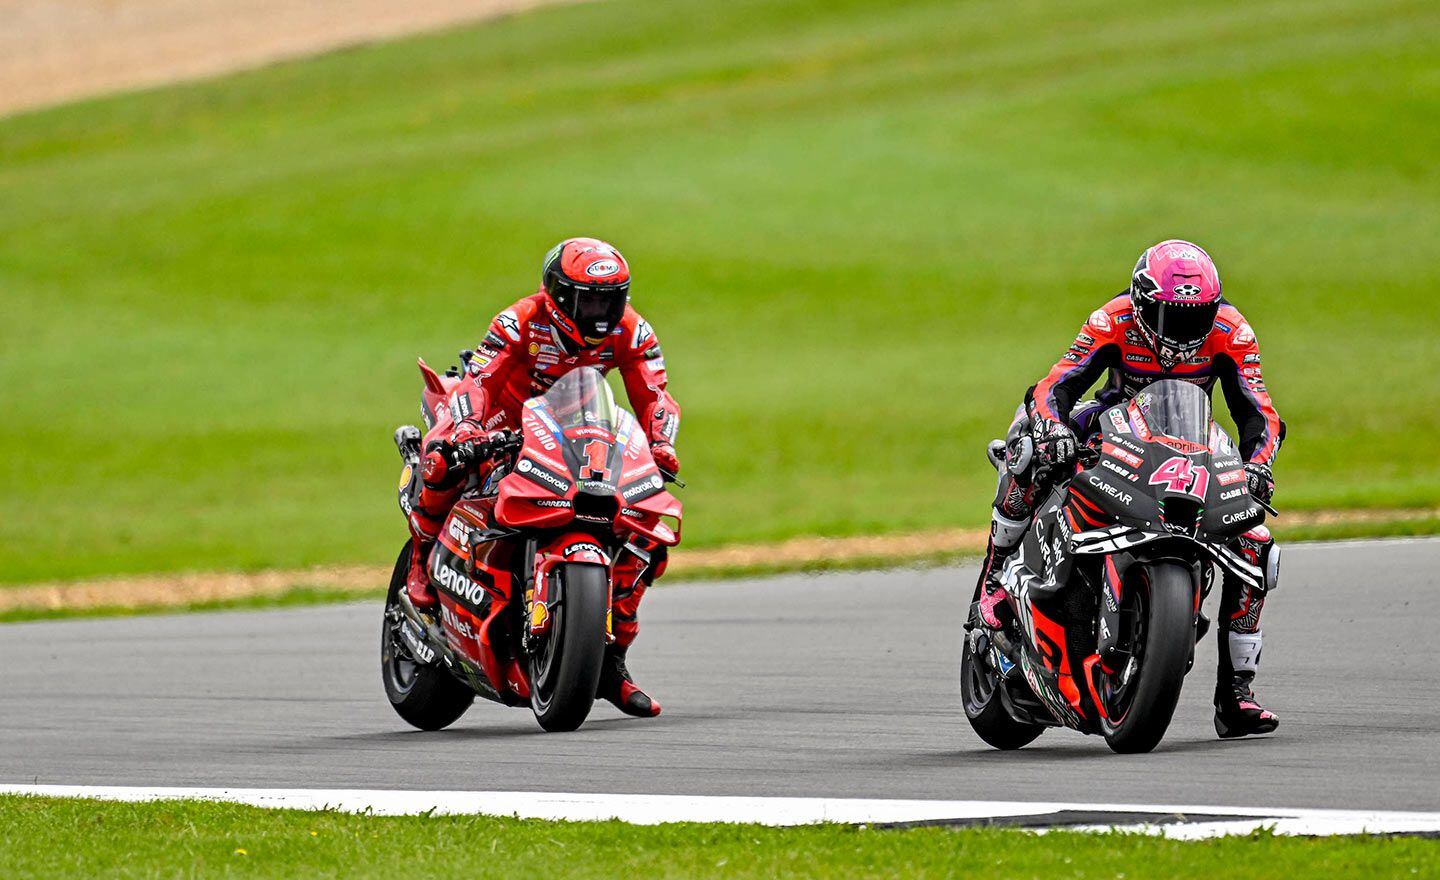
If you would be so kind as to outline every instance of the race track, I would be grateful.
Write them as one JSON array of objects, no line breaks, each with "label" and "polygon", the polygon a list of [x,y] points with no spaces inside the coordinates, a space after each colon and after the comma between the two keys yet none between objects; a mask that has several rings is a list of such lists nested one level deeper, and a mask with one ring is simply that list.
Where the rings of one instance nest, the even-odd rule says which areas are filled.
[{"label": "race track", "polygon": [[377,655],[379,610],[375,602],[288,610],[9,625],[0,627],[0,783],[420,789],[1070,801],[1421,810],[1440,809],[1440,642],[1431,634],[1440,617],[1440,539],[1296,546],[1287,549],[1283,585],[1265,612],[1266,648],[1259,693],[1283,718],[1275,737],[1220,743],[1210,726],[1214,641],[1207,638],[1167,739],[1151,756],[1113,756],[1100,739],[1053,730],[1019,753],[996,753],[973,736],[958,706],[957,664],[962,610],[973,585],[974,567],[684,584],[658,589],[647,598],[631,669],[665,704],[661,718],[634,721],[602,703],[578,734],[544,735],[528,713],[479,701],[454,729],[432,734],[412,731],[393,715],[380,689]]}]

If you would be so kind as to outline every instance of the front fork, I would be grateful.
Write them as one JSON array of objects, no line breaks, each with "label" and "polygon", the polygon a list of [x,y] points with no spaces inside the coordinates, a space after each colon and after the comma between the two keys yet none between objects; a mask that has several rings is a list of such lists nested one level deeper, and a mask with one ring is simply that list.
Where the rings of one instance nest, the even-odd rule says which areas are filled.
[{"label": "front fork", "polygon": [[[1097,653],[1100,669],[1108,675],[1124,673],[1134,647],[1125,643],[1124,635],[1134,631],[1134,610],[1124,610],[1125,574],[1137,561],[1130,553],[1105,555],[1102,566],[1101,593],[1097,626]],[[1194,596],[1195,642],[1199,642],[1209,630],[1210,621],[1201,610],[1202,601],[1208,596],[1216,581],[1215,566],[1200,562],[1185,562],[1191,568],[1200,587]],[[1190,661],[1193,666],[1193,644]]]},{"label": "front fork", "polygon": [[563,588],[558,569],[565,564],[582,564],[603,566],[612,585],[607,603],[606,626],[606,643],[613,643],[613,566],[610,552],[588,533],[572,532],[548,540],[542,548],[533,537],[527,543],[525,558],[528,569],[525,579],[523,647],[528,652],[534,652],[543,638],[551,632],[555,610],[564,602]]}]

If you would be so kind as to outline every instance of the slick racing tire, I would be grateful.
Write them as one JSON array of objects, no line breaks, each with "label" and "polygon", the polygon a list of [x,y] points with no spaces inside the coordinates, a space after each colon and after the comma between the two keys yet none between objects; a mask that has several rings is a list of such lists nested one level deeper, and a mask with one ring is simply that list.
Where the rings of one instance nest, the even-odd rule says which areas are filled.
[{"label": "slick racing tire", "polygon": [[1107,709],[1108,718],[1101,719],[1102,732],[1111,749],[1118,753],[1144,753],[1153,750],[1165,735],[1177,705],[1194,642],[1194,585],[1190,568],[1171,562],[1145,564],[1143,582],[1126,594],[1125,604],[1135,603],[1136,632],[1130,634],[1138,667],[1128,684],[1115,689]]},{"label": "slick racing tire", "polygon": [[607,568],[598,565],[566,563],[558,569],[559,601],[552,605],[550,629],[528,658],[532,709],[541,727],[548,732],[574,731],[582,725],[593,706],[602,671],[606,644],[606,617],[609,612],[610,586]]},{"label": "slick racing tire", "polygon": [[399,594],[405,587],[412,545],[407,541],[397,560],[387,594],[385,615],[382,621],[381,642],[381,671],[383,684],[390,703],[399,716],[414,727],[429,731],[441,730],[454,722],[472,705],[475,694],[469,687],[438,666],[420,664],[414,660],[395,632],[395,614],[399,613]]},{"label": "slick racing tire", "polygon": [[1044,725],[1020,722],[1014,719],[1005,708],[999,689],[1004,686],[998,675],[982,660],[974,656],[968,631],[963,640],[961,667],[961,683],[962,701],[967,718],[977,735],[986,743],[1000,750],[1019,749],[1036,739],[1044,731]]}]

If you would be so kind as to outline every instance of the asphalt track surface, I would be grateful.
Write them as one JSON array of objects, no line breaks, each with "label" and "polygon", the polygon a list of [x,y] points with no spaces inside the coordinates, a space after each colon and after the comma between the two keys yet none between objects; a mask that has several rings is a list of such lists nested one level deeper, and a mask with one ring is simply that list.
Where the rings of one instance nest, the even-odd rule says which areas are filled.
[{"label": "asphalt track surface", "polygon": [[991,751],[972,734],[958,705],[959,633],[974,567],[804,576],[666,586],[647,596],[631,668],[666,706],[659,719],[631,720],[602,703],[577,734],[543,735],[528,712],[479,701],[456,726],[439,733],[412,732],[388,708],[378,676],[379,607],[374,602],[263,612],[234,612],[0,626],[0,783],[541,791],[1157,803],[1251,806],[1436,810],[1440,800],[1440,539],[1294,546],[1287,550],[1282,584],[1264,613],[1266,644],[1259,693],[1283,718],[1276,736],[1219,742],[1210,723],[1214,640],[1205,640],[1166,741],[1152,755],[1116,756],[1097,738],[1054,729],[1018,753]]}]

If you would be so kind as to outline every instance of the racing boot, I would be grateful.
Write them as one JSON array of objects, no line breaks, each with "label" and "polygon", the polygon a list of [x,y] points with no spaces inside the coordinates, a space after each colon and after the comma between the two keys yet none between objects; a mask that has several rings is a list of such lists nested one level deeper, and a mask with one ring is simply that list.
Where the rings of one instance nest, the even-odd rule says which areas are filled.
[{"label": "racing boot", "polygon": [[979,615],[984,625],[992,629],[999,629],[1003,627],[1001,612],[1006,608],[1005,601],[1008,597],[1008,593],[1003,586],[999,584],[991,568],[997,569],[1010,554],[999,555],[992,546],[987,553],[986,565],[982,570],[979,605]]},{"label": "racing boot", "polygon": [[433,612],[438,604],[438,598],[431,584],[427,564],[432,549],[435,543],[434,539],[426,539],[412,533],[410,559],[406,582],[406,592],[412,604],[421,612]]},{"label": "racing boot", "polygon": [[625,658],[628,648],[611,645],[606,649],[597,696],[610,702],[627,715],[638,717],[653,717],[661,713],[661,706],[634,683],[626,667]]},{"label": "racing boot", "polygon": [[1220,666],[1215,684],[1215,732],[1223,739],[1273,732],[1280,724],[1279,716],[1259,704],[1250,688],[1260,667],[1260,649],[1263,642],[1260,632],[1227,632],[1220,630]]},{"label": "racing boot", "polygon": [[1228,682],[1224,681],[1218,682],[1215,698],[1215,726],[1217,733],[1222,739],[1270,733],[1277,729],[1279,722],[1277,715],[1258,704],[1251,688],[1255,673],[1251,671],[1235,671]]},{"label": "racing boot", "polygon": [[[1002,628],[1009,607],[1005,601],[1009,594],[999,582],[999,574],[1005,563],[1015,553],[1028,522],[1008,519],[997,510],[993,512],[992,529],[980,575],[977,590],[980,617],[985,626],[995,629]],[[1012,539],[1007,547],[996,539]]]}]

